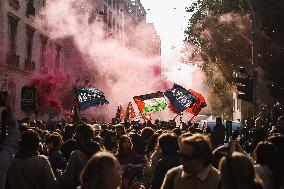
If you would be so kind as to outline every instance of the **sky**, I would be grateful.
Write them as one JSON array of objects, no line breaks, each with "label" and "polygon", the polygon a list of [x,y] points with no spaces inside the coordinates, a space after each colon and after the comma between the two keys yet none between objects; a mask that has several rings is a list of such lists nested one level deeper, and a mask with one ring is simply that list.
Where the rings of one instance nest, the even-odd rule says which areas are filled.
[{"label": "sky", "polygon": [[162,51],[166,53],[174,47],[178,48],[181,44],[184,37],[184,30],[186,27],[191,14],[185,11],[185,7],[189,6],[194,0],[178,0],[174,1],[170,0],[140,0],[146,10],[147,14],[147,22],[151,22],[154,23],[155,27],[159,34],[161,38],[162,42]]},{"label": "sky", "polygon": [[192,13],[186,12],[185,8],[191,5],[194,0],[178,0],[174,1],[170,0],[141,0],[141,2],[147,12],[146,21],[150,23],[153,23],[161,39],[162,57],[162,72],[168,80],[189,87],[192,85],[191,77],[189,77],[195,69],[188,65],[183,64],[178,62],[180,56],[180,50],[182,46],[184,38],[184,31],[188,24],[188,21]]}]

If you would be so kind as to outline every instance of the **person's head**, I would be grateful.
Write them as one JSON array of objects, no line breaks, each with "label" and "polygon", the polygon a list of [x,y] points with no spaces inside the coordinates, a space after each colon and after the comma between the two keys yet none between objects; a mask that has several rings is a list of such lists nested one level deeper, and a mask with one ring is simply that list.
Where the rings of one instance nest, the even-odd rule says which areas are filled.
[{"label": "person's head", "polygon": [[262,126],[262,121],[260,117],[258,118],[256,118],[255,121],[255,128],[261,128]]},{"label": "person's head", "polygon": [[148,153],[154,151],[157,144],[158,139],[159,135],[158,133],[155,133],[151,138],[149,143],[146,148],[146,151],[144,152]]},{"label": "person's head", "polygon": [[90,125],[83,123],[79,124],[78,124],[76,128],[76,140],[77,140],[81,143],[83,143],[87,141],[90,141],[92,139],[93,135],[93,130]]},{"label": "person's head", "polygon": [[114,189],[120,186],[122,182],[122,176],[123,172],[120,165],[118,161],[113,154],[112,154],[108,152],[98,152],[90,158],[87,164],[83,170],[81,174],[81,188],[84,189],[94,189],[98,188],[103,189]]},{"label": "person's head", "polygon": [[57,133],[52,133],[51,135],[47,136],[46,141],[46,145],[49,151],[53,150],[54,149],[59,149],[63,142],[61,135]]},{"label": "person's head", "polygon": [[36,121],[35,120],[31,120],[29,124],[31,128],[32,127],[33,128],[37,126],[36,123]]},{"label": "person's head", "polygon": [[161,151],[163,155],[177,154],[179,150],[178,139],[178,137],[173,133],[165,133],[160,136],[159,136],[158,140],[158,144]]},{"label": "person's head", "polygon": [[249,116],[245,122],[246,127],[248,128],[252,128],[254,124],[253,121],[254,120],[250,117]]},{"label": "person's head", "polygon": [[141,132],[141,136],[146,144],[148,144],[149,143],[151,138],[155,132],[154,131],[151,127],[146,127],[142,129]]},{"label": "person's head", "polygon": [[282,133],[283,135],[284,133],[284,116],[281,116],[278,118],[277,125],[279,129]]},{"label": "person's head", "polygon": [[122,135],[119,140],[119,144],[118,149],[119,152],[128,151],[132,149],[133,145],[131,140],[130,137],[129,137],[126,135]]},{"label": "person's head", "polygon": [[222,118],[220,117],[216,117],[216,125],[221,125],[222,123]]},{"label": "person's head", "polygon": [[254,185],[256,176],[253,164],[250,158],[247,156],[241,153],[237,152],[233,152],[233,154],[232,155],[228,155],[222,158],[220,163],[219,165],[219,169],[221,173],[221,181],[222,189],[244,189],[252,187]]},{"label": "person's head", "polygon": [[37,132],[36,132],[33,130],[29,130],[25,132],[21,135],[20,140],[20,148],[23,149],[34,150],[38,150],[40,141],[40,137]]},{"label": "person's head", "polygon": [[230,148],[223,145],[215,149],[214,150],[212,153],[212,165],[217,169],[219,168],[219,164],[222,158],[228,154],[231,153],[230,150]]},{"label": "person's head", "polygon": [[197,174],[201,171],[206,167],[211,164],[212,158],[212,153],[210,144],[209,139],[205,135],[199,134],[195,134],[193,135],[185,138],[181,140],[181,149],[180,147],[181,162],[183,166],[183,170],[188,173]]},{"label": "person's head", "polygon": [[257,164],[261,164],[269,166],[269,168],[272,170],[274,170],[278,167],[276,166],[280,166],[280,161],[279,163],[280,158],[276,148],[275,147],[272,143],[268,142],[259,142],[256,147],[255,149],[256,161]]},{"label": "person's head", "polygon": [[125,134],[125,130],[124,125],[120,124],[116,124],[118,125],[115,125],[115,131],[118,138],[119,138],[123,135]]},{"label": "person's head", "polygon": [[110,130],[103,130],[100,135],[101,135],[104,141],[104,145],[106,149],[106,150],[110,151],[116,148],[117,147],[116,140],[116,133],[114,131]]}]

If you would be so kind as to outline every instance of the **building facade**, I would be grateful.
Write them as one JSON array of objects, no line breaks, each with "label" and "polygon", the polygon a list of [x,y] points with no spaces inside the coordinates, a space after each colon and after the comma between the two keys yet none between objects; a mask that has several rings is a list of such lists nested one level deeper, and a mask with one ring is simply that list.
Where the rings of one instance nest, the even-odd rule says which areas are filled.
[{"label": "building facade", "polygon": [[[30,84],[30,78],[36,74],[54,72],[60,71],[64,73],[64,71],[70,69],[69,62],[74,61],[81,62],[80,58],[76,59],[73,55],[77,53],[76,48],[72,49],[74,44],[68,40],[64,39],[60,40],[53,40],[49,38],[48,30],[46,26],[42,25],[38,25],[35,21],[35,17],[39,15],[40,9],[46,6],[46,0],[0,0],[0,7],[0,87],[1,91],[8,91],[12,99],[12,102],[18,118],[23,118],[29,116],[35,120],[34,112],[26,112],[21,110],[21,91],[23,87]],[[127,47],[126,37],[131,31],[127,29],[133,26],[137,26],[142,23],[149,27],[152,33],[148,35],[147,44],[150,52],[154,56],[160,56],[161,46],[161,41],[154,28],[153,24],[146,24],[146,12],[143,6],[139,0],[96,0],[88,2],[94,6],[90,8],[91,14],[89,21],[92,22],[92,19],[102,21],[104,28],[106,38],[113,39],[120,41],[123,47]],[[144,35],[136,31],[133,33],[134,39],[132,43],[138,42],[139,36]],[[133,24],[129,26],[129,19]]]},{"label": "building facade", "polygon": [[[34,20],[36,14],[45,4],[45,0],[39,0],[35,1],[31,0],[3,0],[0,5],[0,46],[1,44],[0,53],[0,84],[1,90],[8,91],[12,99],[12,103],[18,117],[23,117],[27,115],[27,112],[21,112],[21,88],[29,83],[29,78],[36,72],[44,72],[60,70],[64,68],[63,46],[58,40],[57,42],[49,40],[47,33],[44,28],[37,26]],[[52,62],[52,64],[47,64],[47,61]]]}]

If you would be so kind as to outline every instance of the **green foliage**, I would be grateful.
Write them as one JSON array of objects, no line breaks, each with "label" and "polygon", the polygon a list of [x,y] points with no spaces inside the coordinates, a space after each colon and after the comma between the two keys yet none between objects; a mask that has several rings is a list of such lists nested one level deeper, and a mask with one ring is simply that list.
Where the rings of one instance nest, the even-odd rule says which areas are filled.
[{"label": "green foliage", "polygon": [[[237,70],[240,65],[245,66],[246,70],[251,70],[251,25],[249,17],[250,13],[245,0],[197,0],[185,10],[189,12],[193,12],[193,16],[189,19],[189,25],[185,32],[185,41],[195,45],[200,49],[202,57],[205,63],[204,70],[206,78],[206,82],[211,93],[211,106],[219,106],[224,109],[220,111],[226,111],[226,107],[231,107],[231,99],[230,90],[234,87],[232,75]],[[256,14],[258,31],[257,36],[257,62],[264,74],[264,78],[258,78],[261,90],[269,90],[275,100],[284,103],[284,77],[282,77],[284,68],[284,34],[284,24],[280,20],[284,15],[284,4],[276,0],[269,1],[263,0],[251,0]],[[218,102],[213,100],[222,98],[222,101]],[[216,78],[216,74],[221,76]],[[266,82],[264,87],[264,83],[261,79]]]},{"label": "green foliage", "polygon": [[[251,60],[251,49],[249,27],[250,25],[248,17],[244,12],[241,1],[213,1],[205,0],[203,1],[198,1],[194,4],[195,8],[190,7],[189,10],[194,10],[194,13],[189,22],[190,24],[185,33],[185,41],[195,45],[200,49],[205,66],[204,72],[206,77],[206,83],[209,89],[210,94],[209,101],[212,110],[216,113],[220,115],[224,113],[230,114],[232,103],[232,88],[234,87],[232,75],[234,70],[237,70],[240,64],[249,67]],[[242,13],[242,16],[237,15]]]}]

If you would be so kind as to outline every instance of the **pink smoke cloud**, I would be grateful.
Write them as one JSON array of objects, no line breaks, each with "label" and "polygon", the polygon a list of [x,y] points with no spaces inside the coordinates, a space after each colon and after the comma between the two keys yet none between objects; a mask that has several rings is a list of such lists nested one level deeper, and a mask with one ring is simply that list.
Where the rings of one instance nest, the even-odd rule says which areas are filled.
[{"label": "pink smoke cloud", "polygon": [[[152,41],[154,32],[152,26],[145,23],[138,24],[126,16],[125,19],[126,24],[125,33],[121,36],[114,33],[110,35],[106,25],[102,22],[102,18],[97,14],[100,10],[101,4],[90,5],[87,1],[79,0],[60,0],[56,1],[48,0],[36,20],[37,23],[46,27],[51,40],[55,41],[59,41],[64,44],[65,57],[63,74],[66,82],[70,82],[70,85],[61,84],[61,90],[56,90],[59,88],[51,88],[58,93],[57,98],[63,105],[65,100],[61,91],[70,91],[67,87],[71,88],[77,85],[86,85],[86,79],[88,85],[98,88],[104,92],[106,97],[110,101],[109,105],[91,109],[82,113],[104,116],[103,117],[107,120],[114,116],[118,105],[126,106],[133,96],[155,92],[159,90],[164,90],[171,87],[171,84],[162,77],[160,68],[161,58],[155,47],[149,45]],[[45,82],[39,79],[37,74],[36,84],[45,86]],[[57,106],[55,102],[49,105],[55,106],[60,109],[63,106]],[[64,79],[55,80],[62,84]],[[52,61],[49,60],[51,68],[53,65]],[[42,101],[48,101],[48,98]],[[121,42],[123,37],[124,43]],[[49,57],[53,57],[52,53]],[[66,78],[68,74],[69,79]]]}]

